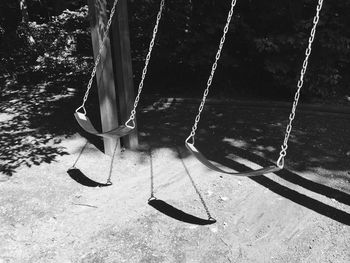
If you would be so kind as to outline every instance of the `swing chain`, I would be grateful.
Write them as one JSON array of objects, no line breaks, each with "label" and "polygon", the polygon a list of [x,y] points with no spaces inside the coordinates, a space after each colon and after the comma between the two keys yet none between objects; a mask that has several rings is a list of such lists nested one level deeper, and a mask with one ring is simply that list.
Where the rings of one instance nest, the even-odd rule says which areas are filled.
[{"label": "swing chain", "polygon": [[108,35],[109,30],[112,23],[112,20],[115,13],[118,0],[115,0],[111,10],[109,19],[107,23],[105,31],[101,42],[100,42],[98,54],[95,60],[94,66],[88,83],[86,92],[83,98],[83,102],[82,105],[77,108],[76,111],[77,113],[81,108],[83,111],[84,115],[86,115],[86,113],[85,104],[88,98],[90,90],[92,86],[93,81],[96,74],[97,68],[101,58],[104,47],[104,43]]},{"label": "swing chain", "polygon": [[156,23],[153,29],[153,33],[151,41],[149,45],[149,49],[146,57],[144,67],[142,73],[141,79],[138,88],[138,92],[134,102],[134,105],[129,118],[125,123],[125,125],[129,128],[135,128],[135,121],[134,121],[136,113],[136,109],[138,105],[143,87],[144,83],[144,80],[146,76],[149,62],[151,58],[151,55],[155,40],[158,31],[159,23],[161,19],[162,14],[165,3],[165,0],[161,0],[159,9],[156,20]]},{"label": "swing chain", "polygon": [[300,95],[301,88],[303,87],[304,80],[304,76],[306,72],[308,64],[308,60],[312,50],[312,44],[314,40],[317,25],[319,21],[319,15],[323,4],[323,0],[318,0],[318,4],[316,10],[316,14],[313,19],[313,25],[308,41],[308,45],[305,52],[305,58],[303,62],[301,71],[299,79],[297,83],[297,90],[295,94],[293,103],[292,110],[289,116],[289,122],[286,128],[286,131],[284,141],[281,147],[280,155],[277,161],[277,166],[282,169],[284,165],[284,158],[287,154],[288,142],[292,128],[292,123],[295,117],[297,107]]},{"label": "swing chain", "polygon": [[228,31],[230,23],[233,13],[233,11],[237,1],[236,0],[232,0],[230,10],[228,14],[226,24],[224,28],[222,38],[221,36],[219,47],[216,54],[215,59],[215,60],[212,66],[210,75],[207,82],[207,86],[203,94],[202,100],[199,107],[198,112],[198,114],[196,115],[194,124],[192,128],[192,130],[189,136],[186,140],[187,143],[191,137],[192,139],[192,144],[194,144],[194,138],[197,128],[197,126],[200,120],[201,114],[203,110],[206,101],[207,95],[208,97],[210,87],[212,83],[216,68],[217,68],[217,64],[220,57],[221,53],[226,37],[226,35]]},{"label": "swing chain", "polygon": [[111,159],[110,165],[108,178],[107,179],[106,184],[111,185],[113,184],[111,180],[113,168],[114,161],[115,157],[118,147],[119,143],[117,139],[116,142],[113,152]]}]

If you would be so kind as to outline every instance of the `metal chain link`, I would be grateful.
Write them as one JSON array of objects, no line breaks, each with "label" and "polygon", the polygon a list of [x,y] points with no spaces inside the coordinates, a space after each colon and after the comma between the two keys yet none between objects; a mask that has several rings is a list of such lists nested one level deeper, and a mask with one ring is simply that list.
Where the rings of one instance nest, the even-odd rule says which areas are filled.
[{"label": "metal chain link", "polygon": [[86,113],[85,104],[88,98],[90,90],[92,86],[93,81],[96,74],[97,68],[100,61],[101,60],[102,52],[104,48],[104,43],[108,35],[110,27],[111,26],[113,17],[115,13],[118,0],[115,0],[111,10],[109,19],[107,23],[105,32],[104,33],[102,41],[99,46],[99,51],[95,61],[94,67],[93,69],[88,83],[86,92],[83,98],[83,102],[82,105],[77,108],[76,111],[77,113],[81,108],[83,111],[84,115],[86,115]]},{"label": "metal chain link", "polygon": [[138,91],[137,95],[135,99],[133,108],[131,111],[129,119],[125,122],[125,126],[129,128],[135,128],[135,123],[134,121],[136,113],[136,110],[144,84],[144,80],[146,76],[149,62],[151,58],[151,55],[154,44],[158,29],[159,24],[162,14],[165,2],[165,0],[161,0],[160,5],[160,7],[157,16],[156,23],[154,27],[153,32],[152,39],[149,45],[149,49],[146,57],[144,67],[142,73],[141,79],[138,87]]},{"label": "metal chain link", "polygon": [[113,152],[110,163],[110,165],[108,177],[106,183],[107,184],[112,185],[111,177],[112,177],[113,166],[115,157],[118,147],[119,143],[117,139],[116,142]]},{"label": "metal chain link", "polygon": [[183,166],[194,189],[200,200],[207,215],[209,221],[216,221],[211,215],[211,214],[208,207],[205,202],[203,197],[201,193],[189,171],[184,161],[181,151],[179,147],[176,147],[176,148],[178,155],[179,156]]},{"label": "metal chain link", "polygon": [[89,142],[87,139],[84,145],[80,151],[77,158],[76,159],[74,163],[70,169],[76,169],[76,166],[82,155]]},{"label": "metal chain link", "polygon": [[284,165],[284,158],[287,154],[288,142],[292,128],[292,123],[295,117],[297,107],[300,95],[301,88],[303,87],[304,80],[304,76],[306,72],[308,64],[308,60],[311,53],[313,40],[314,40],[317,25],[319,21],[319,15],[323,4],[323,0],[318,0],[318,4],[316,10],[316,14],[313,19],[313,27],[312,27],[308,42],[308,45],[305,52],[305,58],[303,62],[302,67],[297,85],[297,90],[295,94],[292,108],[291,112],[289,116],[289,122],[286,128],[286,131],[284,141],[281,147],[280,155],[277,161],[277,166],[282,169]]},{"label": "metal chain link", "polygon": [[154,195],[154,176],[153,165],[152,148],[149,148],[149,154],[150,170],[150,183],[151,181],[150,198],[148,200],[149,202],[153,200],[156,200],[156,197]]},{"label": "metal chain link", "polygon": [[197,126],[200,120],[201,114],[203,110],[209,91],[217,66],[218,61],[220,57],[221,53],[229,27],[230,23],[233,13],[234,8],[236,4],[236,0],[232,0],[230,10],[228,14],[226,24],[223,31],[223,34],[220,41],[219,47],[216,54],[215,59],[215,60],[212,66],[210,75],[207,82],[207,86],[203,94],[202,100],[199,107],[198,112],[197,116],[196,114],[194,125],[192,126],[192,130],[189,136],[186,140],[187,143],[189,141],[188,140],[192,138],[192,145],[194,142],[194,138],[197,128]]}]

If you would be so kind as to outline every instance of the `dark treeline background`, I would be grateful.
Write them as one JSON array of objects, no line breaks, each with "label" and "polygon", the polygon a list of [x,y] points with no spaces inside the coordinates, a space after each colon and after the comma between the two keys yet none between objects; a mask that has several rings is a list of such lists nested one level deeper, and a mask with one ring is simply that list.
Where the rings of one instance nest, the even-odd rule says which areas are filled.
[{"label": "dark treeline background", "polygon": [[[217,71],[214,80],[211,95],[219,97],[263,97],[279,99],[290,99],[294,93],[317,4],[316,0],[247,0],[238,1]],[[86,1],[50,0],[0,0],[0,72],[1,76],[0,83],[3,89],[5,79],[14,78],[29,65],[33,71],[43,67],[54,67],[60,72],[65,71],[83,75],[87,82],[92,63],[92,55]],[[199,96],[204,89],[225,23],[231,0],[214,0],[168,0],[155,47],[147,79],[149,85],[145,91],[170,96]],[[345,100],[350,94],[350,1],[344,0],[335,1],[325,0],[306,77],[303,98],[309,100]],[[139,79],[144,57],[147,51],[159,5],[159,0],[129,0],[129,14],[133,63],[136,84]]]}]

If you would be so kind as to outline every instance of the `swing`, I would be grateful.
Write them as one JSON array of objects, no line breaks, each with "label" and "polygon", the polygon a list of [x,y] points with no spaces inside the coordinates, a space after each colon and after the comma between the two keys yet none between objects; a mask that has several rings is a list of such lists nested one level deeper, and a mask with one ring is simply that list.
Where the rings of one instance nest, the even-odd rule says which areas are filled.
[{"label": "swing", "polygon": [[232,172],[223,170],[208,160],[194,145],[197,126],[200,120],[201,113],[204,107],[214,75],[217,65],[225,40],[226,34],[228,31],[230,22],[233,14],[233,10],[236,4],[236,0],[232,0],[231,4],[231,8],[228,14],[226,25],[225,25],[218,49],[215,58],[215,60],[212,66],[210,75],[207,82],[207,86],[204,91],[202,99],[190,134],[185,141],[185,145],[192,155],[197,158],[200,162],[210,169],[222,173],[240,176],[256,176],[278,171],[284,168],[284,158],[287,154],[288,142],[296,110],[300,95],[300,92],[303,85],[304,77],[307,68],[309,57],[311,53],[312,45],[315,35],[321,9],[323,4],[323,0],[318,0],[315,17],[313,19],[313,26],[308,41],[308,45],[305,52],[305,56],[297,85],[297,90],[294,97],[294,100],[291,112],[289,116],[289,122],[286,128],[284,140],[281,149],[279,157],[275,165],[270,166],[255,170],[252,170],[244,172]]},{"label": "swing", "polygon": [[158,29],[159,24],[163,10],[165,0],[161,0],[160,5],[155,24],[151,41],[149,45],[149,49],[145,60],[145,64],[143,69],[140,84],[139,82],[138,93],[135,99],[133,108],[131,112],[128,120],[124,124],[117,127],[108,131],[102,132],[97,131],[90,120],[87,116],[87,113],[85,108],[85,104],[88,98],[92,83],[96,74],[97,68],[101,58],[101,54],[103,49],[103,45],[107,37],[112,21],[112,19],[115,13],[118,0],[115,0],[110,15],[102,41],[99,47],[99,53],[98,53],[90,79],[88,83],[86,92],[84,96],[82,105],[77,108],[74,114],[75,118],[78,123],[85,131],[89,133],[97,136],[110,138],[115,136],[120,137],[125,136],[133,132],[135,125],[135,121],[136,110],[140,97],[143,88],[144,80],[146,76],[147,70],[155,40]]}]

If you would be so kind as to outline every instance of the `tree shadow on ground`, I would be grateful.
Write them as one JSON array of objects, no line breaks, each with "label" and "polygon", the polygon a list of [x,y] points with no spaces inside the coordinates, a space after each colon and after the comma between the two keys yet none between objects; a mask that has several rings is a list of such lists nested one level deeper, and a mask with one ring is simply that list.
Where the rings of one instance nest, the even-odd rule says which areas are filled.
[{"label": "tree shadow on ground", "polygon": [[[75,122],[73,116],[74,110],[80,102],[77,98],[82,97],[82,83],[87,82],[86,75],[87,73],[82,70],[73,72],[74,68],[70,71],[62,65],[51,65],[51,67],[47,66],[41,66],[34,70],[34,66],[27,66],[32,67],[33,71],[20,67],[10,76],[3,76],[2,82],[6,85],[1,94],[0,115],[0,123],[1,127],[0,138],[2,145],[0,149],[1,172],[6,175],[10,176],[14,174],[17,168],[24,166],[38,165],[42,163],[50,163],[56,160],[56,157],[69,154],[60,144],[62,140],[58,137],[69,137],[78,131],[78,126]],[[92,105],[97,101],[93,98],[89,101]]]},{"label": "tree shadow on ground", "polygon": [[[60,144],[60,138],[70,136],[80,130],[72,117],[75,109],[81,102],[83,93],[91,73],[90,65],[93,65],[90,35],[86,29],[88,25],[87,14],[87,6],[75,11],[68,11],[46,23],[38,24],[30,24],[31,30],[36,41],[35,45],[29,46],[18,39],[10,39],[6,42],[0,42],[1,55],[0,78],[1,93],[0,98],[0,138],[1,142],[0,153],[1,173],[10,176],[14,174],[18,168],[52,162],[59,156],[69,154]],[[95,112],[98,120],[96,88],[94,88],[87,104],[95,106],[94,110],[90,107],[91,112]]]},{"label": "tree shadow on ground", "polygon": [[[289,109],[273,108],[244,108],[226,104],[224,105],[209,105],[204,108],[196,135],[196,144],[206,148],[211,152],[222,152],[235,154],[243,158],[251,152],[269,161],[277,160],[284,137],[285,128],[288,122]],[[350,170],[349,154],[350,142],[346,135],[350,128],[349,116],[339,115],[314,115],[310,113],[298,112],[290,138],[288,152],[286,159],[286,167],[299,172],[324,170],[323,174],[319,172],[315,175],[320,182],[331,180],[347,182],[350,178],[348,174]],[[174,103],[164,103],[160,102],[143,108],[138,117],[140,140],[151,144],[155,147],[166,147],[170,145],[184,145],[184,141],[190,133],[194,118],[198,108],[198,104]],[[346,185],[345,190],[350,190]]]},{"label": "tree shadow on ground", "polygon": [[[300,112],[291,136],[290,147],[287,160],[287,169],[275,173],[281,178],[311,191],[325,196],[350,206],[350,194],[348,173],[350,169],[346,154],[350,144],[345,136],[349,123],[344,122],[345,116],[336,116],[304,115]],[[249,170],[250,168],[234,160],[233,155],[250,161],[261,166],[273,165],[272,160],[277,159],[281,142],[284,137],[284,130],[286,122],[283,118],[288,118],[288,110],[274,109],[251,109],[237,108],[231,105],[227,106],[216,106],[208,106],[203,115],[196,137],[197,147],[211,160],[240,172]],[[189,134],[191,125],[197,109],[197,105],[156,103],[152,106],[145,107],[140,115],[139,126],[141,141],[147,142],[154,147],[168,147],[174,145],[182,145]],[[350,215],[343,211],[297,192],[274,181],[264,176],[251,178],[256,182],[268,188],[274,192],[297,203],[344,224],[350,225]],[[290,171],[313,172],[313,180],[309,179]],[[320,169],[324,172],[314,173]],[[337,176],[328,176],[333,173]]]},{"label": "tree shadow on ground", "polygon": [[[350,225],[350,214],[329,205],[323,203],[315,199],[282,185],[278,182],[271,179],[266,176],[255,176],[249,178],[252,180],[271,190],[271,191],[292,201],[339,222]],[[285,169],[274,173],[279,177],[287,181],[319,194],[335,200],[346,205],[350,205],[350,194],[312,181],[302,177],[297,174]],[[219,151],[214,152],[210,152],[210,160],[217,162],[225,166],[233,169],[239,172],[247,171],[251,168],[239,162]],[[245,155],[245,159],[261,166],[270,166],[272,163],[261,157],[248,152]],[[243,151],[240,149],[235,149],[239,152]]]}]

